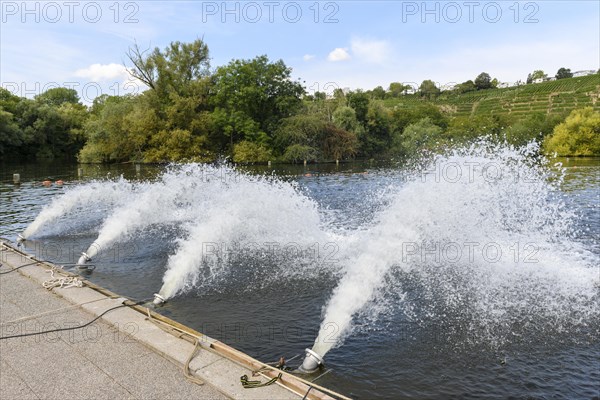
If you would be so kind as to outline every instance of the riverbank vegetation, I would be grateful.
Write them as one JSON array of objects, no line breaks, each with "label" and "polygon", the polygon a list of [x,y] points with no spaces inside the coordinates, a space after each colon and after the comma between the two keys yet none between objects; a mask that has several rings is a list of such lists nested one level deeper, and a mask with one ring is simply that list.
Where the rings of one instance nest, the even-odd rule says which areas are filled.
[{"label": "riverbank vegetation", "polygon": [[347,91],[337,88],[328,94],[321,92],[308,94],[302,82],[291,78],[292,70],[281,61],[272,61],[266,56],[234,61],[211,70],[208,46],[201,39],[190,43],[173,42],[166,48],[145,52],[135,45],[128,53],[130,73],[149,88],[137,95],[98,96],[89,107],[82,104],[74,89],[53,88],[30,99],[18,97],[0,87],[0,155],[33,158],[74,157],[85,163],[194,161],[210,161],[229,156],[234,162],[278,162],[329,161],[356,158],[378,158],[409,157],[422,151],[432,151],[471,141],[482,136],[519,145],[535,140],[543,144],[544,152],[567,156],[600,156],[600,76],[570,77],[562,67],[555,81],[499,89],[497,80],[486,73],[444,91],[429,80],[424,81],[414,94],[409,87],[398,82],[366,91]]}]

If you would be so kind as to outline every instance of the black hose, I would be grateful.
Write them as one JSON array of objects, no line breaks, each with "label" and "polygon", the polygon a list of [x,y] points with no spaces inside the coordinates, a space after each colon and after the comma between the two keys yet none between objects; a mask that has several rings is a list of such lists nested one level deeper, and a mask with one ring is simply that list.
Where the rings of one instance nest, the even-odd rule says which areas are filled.
[{"label": "black hose", "polygon": [[[90,269],[93,270],[97,267],[96,266],[95,264],[88,264],[66,263],[64,264],[52,261],[44,260],[38,260],[38,261],[30,263],[28,263],[4,272],[0,272],[0,275],[2,275],[10,273],[15,271],[21,268],[33,265],[40,263],[49,263],[57,265],[62,268],[62,267],[66,267],[70,268],[80,266],[85,266],[87,270],[91,268],[88,267],[94,267]],[[2,262],[1,264],[0,262],[0,267],[3,266]]]},{"label": "black hose", "polygon": [[109,309],[103,312],[93,319],[85,324],[73,327],[63,328],[59,328],[45,331],[20,334],[0,337],[0,340],[32,336],[57,332],[74,330],[79,329],[86,327],[90,325],[96,321],[109,312],[120,308],[127,307],[131,307],[141,305],[151,300],[149,299],[141,301],[131,304],[122,304],[118,306]]},{"label": "black hose", "polygon": [[[4,272],[0,272],[0,275],[2,275],[10,273],[22,268],[25,267],[29,266],[34,265],[45,262],[46,261],[35,261],[37,262],[28,263]],[[0,263],[0,266],[4,265]]]}]

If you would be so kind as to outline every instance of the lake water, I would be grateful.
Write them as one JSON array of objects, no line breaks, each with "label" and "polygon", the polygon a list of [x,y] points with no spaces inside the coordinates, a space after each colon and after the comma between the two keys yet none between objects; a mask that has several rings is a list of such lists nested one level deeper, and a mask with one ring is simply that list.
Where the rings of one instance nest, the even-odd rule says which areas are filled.
[{"label": "lake water", "polygon": [[[24,249],[45,259],[73,263],[102,233],[106,244],[93,259],[96,268],[88,279],[120,294],[142,300],[160,291],[167,267],[176,278],[173,295],[158,312],[268,362],[301,354],[291,364],[300,362],[305,348],[311,348],[326,314],[341,332],[333,334],[324,362],[330,371],[317,382],[355,398],[594,398],[600,391],[600,269],[600,159],[553,159],[547,167],[531,166],[527,158],[507,150],[501,155],[475,152],[441,160],[423,174],[399,165],[353,164],[205,169],[201,166],[176,168],[165,175],[165,166],[130,165],[96,166],[62,163],[2,164],[0,191],[0,235],[15,240],[52,201],[59,215],[47,217],[27,240]],[[351,324],[344,328],[344,307],[351,303]],[[562,179],[544,171],[558,171],[557,160],[565,167]],[[63,185],[42,186],[44,179],[65,181]],[[12,184],[12,173],[21,173],[21,185]],[[334,292],[341,298],[343,307],[336,306]],[[477,178],[483,170],[488,179]]]}]

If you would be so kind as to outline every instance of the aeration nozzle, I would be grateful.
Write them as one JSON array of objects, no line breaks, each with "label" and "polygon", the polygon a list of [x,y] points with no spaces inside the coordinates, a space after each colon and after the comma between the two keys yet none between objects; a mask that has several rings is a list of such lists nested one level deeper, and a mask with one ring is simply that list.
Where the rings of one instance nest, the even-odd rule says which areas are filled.
[{"label": "aeration nozzle", "polygon": [[165,303],[166,301],[166,299],[159,294],[154,294],[154,298],[153,303],[154,305],[159,306]]},{"label": "aeration nozzle", "polygon": [[83,251],[77,263],[77,265],[82,265],[92,260],[92,259],[84,252]]},{"label": "aeration nozzle", "polygon": [[26,239],[22,234],[18,234],[17,237],[17,243],[21,243],[25,241]]},{"label": "aeration nozzle", "polygon": [[299,368],[300,371],[304,373],[312,373],[318,370],[321,365],[323,365],[323,358],[318,354],[312,350],[307,348],[306,351],[305,358],[302,364]]}]

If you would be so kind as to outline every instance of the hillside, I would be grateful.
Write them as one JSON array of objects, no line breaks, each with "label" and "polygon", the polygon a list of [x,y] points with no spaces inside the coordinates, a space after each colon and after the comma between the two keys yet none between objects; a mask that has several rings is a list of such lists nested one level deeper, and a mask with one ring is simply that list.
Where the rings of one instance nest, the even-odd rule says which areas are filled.
[{"label": "hillside", "polygon": [[[460,94],[449,92],[443,92],[437,99],[427,101],[442,107],[454,116],[496,115],[503,114],[513,116],[519,116],[537,112],[549,114],[564,114],[576,109],[591,106],[596,110],[600,110],[600,74],[589,76],[563,79],[554,81],[501,89],[490,89]],[[424,101],[418,94],[384,100],[387,107],[410,108]]]}]

